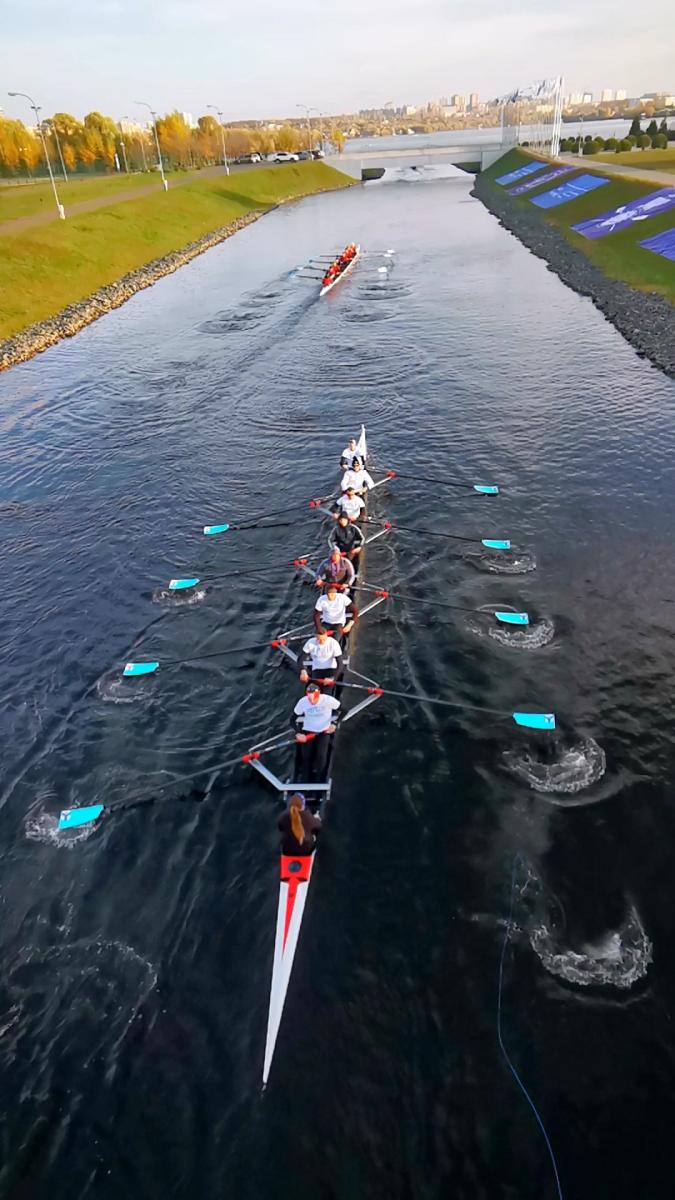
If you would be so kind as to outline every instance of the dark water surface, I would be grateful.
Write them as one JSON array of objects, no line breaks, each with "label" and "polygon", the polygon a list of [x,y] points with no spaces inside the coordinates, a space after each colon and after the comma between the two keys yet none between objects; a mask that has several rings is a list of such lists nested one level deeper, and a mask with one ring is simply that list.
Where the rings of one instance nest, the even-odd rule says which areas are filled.
[{"label": "dark water surface", "polygon": [[[547,1124],[568,1198],[670,1198],[675,1052],[673,714],[675,694],[674,385],[637,357],[589,303],[569,291],[487,214],[463,182],[384,186],[314,199],[272,214],[75,338],[0,378],[0,528],[3,537],[0,1043],[2,1112],[0,1194],[12,1200],[147,1200],[219,1197],[314,1200],[541,1200],[556,1193],[542,1137],[499,1052],[496,1034],[497,979],[515,864],[514,925],[504,965],[504,1039]],[[472,607],[518,605],[536,617],[527,636],[494,637],[487,619],[393,600],[363,622],[355,665],[381,683],[495,709],[540,708],[558,713],[559,733],[541,742],[496,715],[380,701],[343,730],[336,782],[267,1094],[259,1095],[277,893],[276,798],[241,767],[217,776],[205,804],[164,802],[106,817],[80,838],[56,834],[57,811],[68,804],[115,800],[228,758],[285,725],[298,688],[265,650],[171,668],[148,680],[118,681],[126,657],[172,659],[260,641],[307,618],[312,597],[289,570],[214,583],[191,605],[158,604],[155,589],[172,576],[262,565],[321,547],[324,534],[309,511],[288,510],[299,526],[204,540],[201,525],[292,505],[333,487],[336,454],[363,419],[380,464],[503,485],[496,501],[400,480],[382,490],[381,510],[402,524],[514,539],[513,574],[494,574],[490,557],[445,540],[401,533],[371,549],[369,576],[395,590]],[[307,257],[350,240],[399,252],[386,278],[367,261],[324,302],[286,273]]]}]

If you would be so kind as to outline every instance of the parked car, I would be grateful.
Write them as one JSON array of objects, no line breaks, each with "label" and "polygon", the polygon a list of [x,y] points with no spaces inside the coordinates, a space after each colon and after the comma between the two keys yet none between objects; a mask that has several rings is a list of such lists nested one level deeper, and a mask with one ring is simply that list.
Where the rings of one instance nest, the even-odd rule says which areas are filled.
[{"label": "parked car", "polygon": [[312,151],[314,159],[324,159],[325,155],[323,148]]},{"label": "parked car", "polygon": [[299,156],[297,153],[285,152],[276,152],[272,158],[272,161],[276,163],[295,162],[299,161]]},{"label": "parked car", "polygon": [[241,164],[258,163],[262,161],[260,155],[256,151],[251,153],[243,154],[236,157],[233,161],[237,164]]},{"label": "parked car", "polygon": [[312,160],[313,156],[312,152],[308,151],[301,151],[298,155],[299,160]]}]

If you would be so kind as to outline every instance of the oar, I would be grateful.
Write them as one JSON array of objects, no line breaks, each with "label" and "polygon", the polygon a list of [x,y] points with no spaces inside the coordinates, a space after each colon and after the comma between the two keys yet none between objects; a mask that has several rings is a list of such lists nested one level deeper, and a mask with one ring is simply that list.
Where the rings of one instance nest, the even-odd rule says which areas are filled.
[{"label": "oar", "polygon": [[[138,793],[124,800],[114,801],[108,805],[103,803],[61,810],[58,826],[59,830],[71,830],[94,822],[105,812],[111,812],[153,803],[166,788],[195,779],[203,775],[212,773],[240,763],[249,763],[253,758],[257,759],[264,753],[293,744],[296,738],[285,738],[284,740],[265,747],[252,753],[237,756],[168,782],[162,787],[156,788],[151,792]],[[194,793],[175,797],[176,800],[188,798]],[[194,798],[203,799],[205,793],[198,793]]]},{"label": "oar", "polygon": [[[320,498],[287,505],[283,508],[251,517],[240,523],[223,523],[204,526],[203,531],[204,535],[210,536],[229,531],[244,531],[255,528],[259,521],[305,508],[314,509],[320,507],[322,502]],[[266,528],[273,528],[282,526],[267,526]]]},{"label": "oar", "polygon": [[493,616],[500,622],[507,624],[525,626],[529,624],[529,616],[527,612],[522,612],[503,610],[489,612],[483,609],[468,607],[392,592],[386,589],[380,589],[364,585],[359,587],[353,587],[348,590],[369,592],[383,598],[390,598],[439,607],[455,611],[466,612],[486,616]]},{"label": "oar", "polygon": [[453,702],[425,695],[382,688],[378,686],[369,686],[347,682],[337,679],[322,679],[315,681],[325,686],[334,686],[345,687],[365,691],[369,694],[379,696],[386,695],[413,701],[423,702],[470,711],[482,712],[503,717],[508,716],[519,726],[533,729],[549,731],[556,729],[555,713],[530,713],[518,711],[514,712],[471,705],[460,702]]},{"label": "oar", "polygon": [[[242,653],[271,646],[275,648],[279,645],[280,638],[275,640],[228,648],[219,651],[172,660],[166,660],[161,663],[155,660],[149,661],[127,662],[122,673],[122,678],[145,676],[156,673],[160,666],[164,669],[176,665],[201,661],[237,653]],[[283,638],[284,642],[291,640],[300,640],[300,635],[295,638]]]},{"label": "oar", "polygon": [[211,574],[200,577],[191,577],[171,579],[168,585],[169,590],[176,591],[195,587],[201,582],[206,583],[219,580],[280,570],[284,567],[305,565],[308,561],[308,557],[291,560],[286,560],[282,562],[251,569]]},{"label": "oar", "polygon": [[507,539],[481,539],[474,537],[453,534],[414,527],[410,527],[387,521],[380,522],[370,518],[366,518],[364,523],[377,525],[381,525],[386,529],[398,530],[469,543],[481,544],[487,548],[505,550],[511,549],[511,542]]},{"label": "oar", "polygon": [[441,478],[420,476],[412,473],[406,473],[398,471],[381,468],[385,470],[386,477],[393,478],[397,477],[435,484],[447,485],[452,487],[471,488],[476,492],[483,495],[496,495],[501,491],[497,485],[472,484],[467,482],[445,477]]}]

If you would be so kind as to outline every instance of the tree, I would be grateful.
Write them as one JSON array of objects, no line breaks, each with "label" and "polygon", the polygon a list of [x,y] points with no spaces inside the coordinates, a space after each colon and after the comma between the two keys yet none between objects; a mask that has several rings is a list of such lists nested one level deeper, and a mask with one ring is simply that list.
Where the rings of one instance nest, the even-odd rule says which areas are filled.
[{"label": "tree", "polygon": [[668,129],[667,121],[664,116],[661,120],[659,127],[659,133],[665,134],[667,139],[669,130]]},{"label": "tree", "polygon": [[652,143],[650,136],[645,133],[640,136],[638,140],[638,147],[644,150],[650,148]]},{"label": "tree", "polygon": [[631,148],[635,147],[637,143],[637,137],[633,135],[629,134],[625,140],[628,141]]},{"label": "tree", "polygon": [[342,130],[337,128],[331,131],[331,139],[337,150],[338,154],[342,154],[344,150],[345,138]]},{"label": "tree", "polygon": [[605,140],[604,148],[608,151],[616,151],[618,147],[618,141],[615,137],[610,137]]},{"label": "tree", "polygon": [[617,152],[625,152],[632,151],[633,147],[633,143],[631,139],[627,138],[623,138],[618,144],[617,148]]},{"label": "tree", "polygon": [[583,149],[583,155],[592,155],[598,153],[598,146],[594,141],[590,140],[584,142]]},{"label": "tree", "polygon": [[642,132],[639,118],[636,115],[632,120],[629,132],[629,136],[635,137],[636,139],[639,138]]},{"label": "tree", "polygon": [[647,127],[646,132],[650,137],[654,137],[658,133],[658,129],[657,124],[655,119],[652,119],[649,123]]},{"label": "tree", "polygon": [[667,146],[667,137],[665,134],[658,132],[652,140],[652,146],[656,149],[665,149]]}]

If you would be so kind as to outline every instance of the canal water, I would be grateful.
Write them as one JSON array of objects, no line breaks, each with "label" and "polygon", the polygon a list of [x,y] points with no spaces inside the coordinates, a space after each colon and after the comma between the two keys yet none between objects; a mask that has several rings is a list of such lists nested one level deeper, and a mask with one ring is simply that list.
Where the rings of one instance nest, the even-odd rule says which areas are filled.
[{"label": "canal water", "polygon": [[[498,999],[503,1046],[546,1125],[566,1197],[669,1197],[675,1062],[673,936],[675,601],[675,386],[636,355],[591,304],[566,288],[484,210],[463,179],[373,186],[315,198],[276,211],[68,342],[0,377],[0,526],[3,538],[0,1027],[2,1137],[0,1194],[8,1200],[156,1200],[202,1197],[391,1200],[541,1200],[558,1195],[543,1134],[498,1045]],[[257,644],[307,620],[313,599],[292,568],[236,574],[322,551],[326,530],[304,501],[334,488],[338,452],[365,421],[374,463],[406,473],[378,491],[377,513],[410,528],[383,537],[369,550],[368,578],[400,594],[362,620],[354,665],[384,686],[457,702],[457,709],[384,697],[346,727],[269,1086],[260,1090],[277,891],[276,796],[243,765],[201,776],[205,800],[185,799],[180,777],[228,760],[286,726],[299,690],[290,671]],[[396,248],[394,260],[367,258],[325,301],[293,268],[352,239],[373,251]],[[78,834],[57,833],[57,812],[68,805],[116,801],[161,790],[157,803],[110,814]],[[200,527],[282,509],[269,528],[204,539]],[[519,709],[556,712],[556,734],[519,731],[508,714]],[[531,613],[527,630],[500,629],[488,613],[510,605]],[[181,602],[165,598],[168,579],[197,573],[207,581]],[[166,662],[157,676],[121,681],[127,658]],[[496,499],[417,477],[500,484]],[[433,535],[511,538],[508,553]],[[171,666],[171,661],[238,647],[237,653]]]}]

